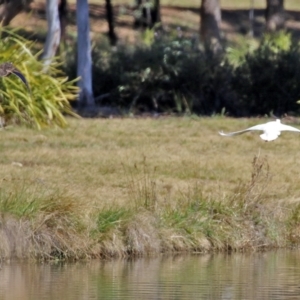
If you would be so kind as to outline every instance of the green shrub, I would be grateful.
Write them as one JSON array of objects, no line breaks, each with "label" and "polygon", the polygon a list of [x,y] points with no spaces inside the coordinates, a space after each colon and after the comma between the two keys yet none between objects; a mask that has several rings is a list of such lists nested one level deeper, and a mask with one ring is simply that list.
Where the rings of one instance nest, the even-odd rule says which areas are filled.
[{"label": "green shrub", "polygon": [[258,48],[255,50],[246,54],[245,59],[235,70],[232,79],[232,88],[236,94],[236,99],[239,99],[235,106],[240,108],[241,114],[248,115],[262,115],[272,113],[279,116],[283,114],[292,112],[299,113],[299,106],[296,102],[300,96],[300,51],[299,44],[292,40],[289,34],[280,33],[273,35],[266,35],[262,40]]},{"label": "green shrub", "polygon": [[[253,40],[241,40],[235,45],[228,46],[226,51],[222,54],[215,54],[201,46],[195,38],[182,37],[175,33],[146,30],[145,40],[133,45],[123,43],[112,49],[105,40],[95,41],[93,49],[93,91],[98,104],[118,107],[125,112],[130,113],[150,112],[167,113],[194,113],[200,115],[210,115],[224,113],[235,117],[264,115],[272,113],[279,116],[285,113],[299,113],[300,106],[296,103],[300,98],[300,53],[299,44],[292,39],[290,35],[285,32],[265,35],[259,43]],[[70,75],[75,79],[75,61],[74,54],[66,57],[73,57],[66,67]]]},{"label": "green shrub", "polygon": [[231,95],[229,88],[230,77],[228,75],[232,66],[223,63],[222,57],[214,55],[211,52],[199,49],[197,40],[175,36],[169,36],[159,33],[152,43],[140,43],[132,47],[128,45],[120,45],[113,52],[99,41],[94,48],[93,55],[93,83],[95,96],[110,93],[110,97],[106,98],[106,103],[103,99],[101,103],[118,106],[129,112],[177,112],[181,113],[188,112],[195,112],[199,114],[209,114],[221,111],[225,104],[229,102]]},{"label": "green shrub", "polygon": [[21,123],[39,128],[51,125],[65,126],[67,123],[63,114],[68,114],[75,115],[72,111],[69,101],[74,100],[77,95],[78,90],[73,81],[69,81],[65,74],[59,70],[57,61],[53,63],[45,73],[43,63],[39,58],[40,53],[34,54],[32,50],[35,45],[12,32],[6,32],[6,36],[0,39],[0,46],[1,50],[0,57],[0,63],[5,62],[12,62],[25,76],[29,84],[31,91],[28,91],[16,76],[5,77],[0,79],[0,112],[7,122]]}]

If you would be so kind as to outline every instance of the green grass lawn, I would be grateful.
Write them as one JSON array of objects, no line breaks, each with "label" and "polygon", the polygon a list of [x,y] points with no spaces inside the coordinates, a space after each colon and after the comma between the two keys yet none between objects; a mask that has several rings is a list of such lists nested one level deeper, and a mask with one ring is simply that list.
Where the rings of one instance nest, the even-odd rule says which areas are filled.
[{"label": "green grass lawn", "polygon": [[267,157],[273,180],[268,192],[278,200],[293,200],[300,190],[300,184],[298,180],[300,169],[297,164],[299,140],[297,134],[285,133],[277,140],[271,143],[264,143],[255,132],[232,138],[218,136],[218,130],[230,131],[242,129],[267,119],[250,119],[198,118],[178,118],[138,119],[121,119],[69,120],[71,125],[66,129],[47,129],[41,132],[23,128],[9,128],[1,133],[0,140],[2,154],[0,160],[1,165],[0,174],[5,182],[5,186],[14,185],[16,180],[32,182],[39,181],[45,185],[55,186],[88,201],[94,201],[99,207],[108,203],[131,204],[128,195],[128,184],[132,175],[138,177],[143,175],[143,167],[147,165],[147,171],[157,182],[157,192],[159,197],[164,194],[166,189],[174,194],[185,192],[196,183],[201,186],[203,193],[217,199],[221,196],[217,193],[222,190],[222,195],[229,193],[240,183],[251,179],[253,156]]}]

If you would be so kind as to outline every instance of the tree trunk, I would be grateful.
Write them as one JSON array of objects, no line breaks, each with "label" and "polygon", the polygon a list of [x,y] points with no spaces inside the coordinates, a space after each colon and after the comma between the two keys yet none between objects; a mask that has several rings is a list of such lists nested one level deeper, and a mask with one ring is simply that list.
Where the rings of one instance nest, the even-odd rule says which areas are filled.
[{"label": "tree trunk", "polygon": [[44,46],[44,51],[42,57],[43,60],[45,61],[44,64],[47,67],[51,62],[56,53],[58,47],[60,42],[60,36],[61,32],[60,29],[60,25],[58,9],[58,0],[47,0],[46,5],[46,14],[48,26],[48,29],[47,33],[46,42]]},{"label": "tree trunk", "polygon": [[154,3],[153,13],[152,17],[153,23],[154,24],[161,22],[160,7],[160,0],[155,0]]},{"label": "tree trunk", "polygon": [[59,6],[58,11],[59,9],[59,18],[60,22],[61,32],[60,38],[62,42],[65,42],[66,40],[66,29],[68,21],[67,22],[68,16],[68,5],[67,0],[60,0]]},{"label": "tree trunk", "polygon": [[266,18],[266,31],[273,32],[277,30],[283,29],[285,26],[285,19],[284,4],[284,0],[267,0],[267,4],[265,16]]},{"label": "tree trunk", "polygon": [[79,98],[78,103],[79,109],[84,109],[93,110],[95,106],[95,103],[92,90],[92,71],[91,48],[90,34],[89,15],[89,9],[87,0],[77,0],[76,5],[76,19],[78,36],[77,39],[77,74],[80,78],[78,83],[80,90]]},{"label": "tree trunk", "polygon": [[2,26],[7,26],[14,17],[24,10],[29,7],[30,3],[34,0],[11,0],[9,1],[1,1],[0,10],[0,22]]},{"label": "tree trunk", "polygon": [[117,40],[117,37],[114,30],[114,18],[112,5],[110,0],[106,0],[106,16],[109,30],[108,33],[109,38],[110,42],[111,45],[115,45]]},{"label": "tree trunk", "polygon": [[[154,25],[160,22],[161,22],[160,11],[160,1],[158,0],[136,0],[135,13],[135,19],[134,26],[136,27],[153,28]],[[150,5],[152,1],[153,5]]]},{"label": "tree trunk", "polygon": [[219,26],[221,21],[221,12],[220,7],[219,0],[202,0],[200,11],[201,22],[200,23],[200,34],[202,39],[204,43],[210,47],[215,51],[221,50],[221,39]]},{"label": "tree trunk", "polygon": [[249,28],[249,36],[254,37],[254,10],[255,12],[254,5],[254,0],[251,0],[251,4],[249,12],[249,21],[250,25]]}]

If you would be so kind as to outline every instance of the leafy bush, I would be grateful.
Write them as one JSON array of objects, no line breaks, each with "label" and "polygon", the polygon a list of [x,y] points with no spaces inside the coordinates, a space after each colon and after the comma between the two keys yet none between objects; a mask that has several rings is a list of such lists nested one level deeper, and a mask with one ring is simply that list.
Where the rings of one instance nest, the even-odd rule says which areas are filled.
[{"label": "leafy bush", "polygon": [[197,40],[174,36],[169,37],[159,34],[151,44],[145,43],[138,44],[133,48],[126,45],[121,45],[114,51],[102,48],[99,42],[93,51],[94,70],[93,74],[94,80],[94,95],[110,93],[110,97],[101,104],[113,104],[131,112],[180,112],[195,112],[201,114],[209,114],[221,111],[225,104],[229,102],[231,94],[229,87],[230,71],[231,67],[227,64],[223,64],[222,56],[214,56],[211,52],[199,49]]},{"label": "leafy bush", "polygon": [[12,62],[24,75],[29,83],[31,92],[27,90],[25,85],[21,84],[19,79],[14,76],[1,78],[0,83],[0,112],[7,122],[21,123],[40,128],[44,126],[54,125],[63,126],[67,124],[63,114],[70,114],[75,115],[72,111],[69,101],[74,100],[78,92],[73,81],[68,81],[68,78],[59,69],[58,63],[53,63],[45,73],[43,63],[38,58],[40,53],[33,54],[32,48],[34,44],[29,42],[12,32],[6,32],[6,36],[0,39],[0,46],[1,50],[0,57],[0,63],[5,62]]},{"label": "leafy bush", "polygon": [[299,44],[292,40],[290,35],[282,32],[274,35],[266,35],[262,40],[259,46],[256,50],[247,53],[244,60],[235,70],[232,79],[232,88],[236,94],[236,99],[239,99],[235,106],[241,108],[241,113],[247,115],[261,115],[268,114],[272,112],[279,116],[283,114],[292,112],[299,113],[299,105],[296,103],[300,96],[300,51]]},{"label": "leafy bush", "polygon": [[[201,115],[208,115],[223,113],[233,116],[255,116],[273,113],[279,116],[285,113],[299,113],[300,106],[296,103],[300,96],[300,53],[299,44],[292,40],[291,36],[284,32],[265,35],[259,43],[253,40],[249,41],[245,39],[232,46],[228,46],[226,51],[222,54],[215,54],[199,45],[197,39],[183,37],[177,34],[156,32],[148,29],[144,34],[145,40],[134,45],[122,44],[113,49],[103,40],[96,41],[93,50],[93,86],[94,94],[100,105],[116,106],[129,113],[151,112],[184,113],[195,113]],[[75,78],[75,65],[73,60],[68,66]]]}]

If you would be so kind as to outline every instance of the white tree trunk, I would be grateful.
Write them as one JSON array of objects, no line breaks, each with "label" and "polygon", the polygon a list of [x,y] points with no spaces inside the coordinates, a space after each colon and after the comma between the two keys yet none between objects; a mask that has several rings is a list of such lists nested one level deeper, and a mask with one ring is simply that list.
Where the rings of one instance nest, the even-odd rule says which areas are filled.
[{"label": "white tree trunk", "polygon": [[91,49],[90,33],[89,20],[89,9],[87,0],[77,0],[76,15],[77,29],[78,33],[77,42],[77,75],[80,79],[78,83],[80,89],[79,100],[79,107],[82,108],[93,109],[95,105],[92,89],[92,72]]},{"label": "white tree trunk", "polygon": [[48,25],[48,29],[45,46],[44,47],[44,51],[42,57],[45,61],[44,63],[46,68],[48,67],[56,53],[58,47],[60,42],[60,35],[61,31],[59,18],[58,5],[58,0],[47,0],[46,5],[46,14]]}]

